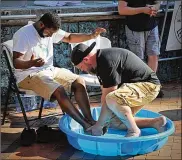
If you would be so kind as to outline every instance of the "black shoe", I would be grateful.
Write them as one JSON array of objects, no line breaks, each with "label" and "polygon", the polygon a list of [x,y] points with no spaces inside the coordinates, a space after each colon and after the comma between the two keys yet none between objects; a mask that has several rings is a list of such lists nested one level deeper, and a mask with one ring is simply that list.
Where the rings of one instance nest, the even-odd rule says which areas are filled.
[{"label": "black shoe", "polygon": [[37,136],[35,129],[30,129],[24,128],[24,129],[21,134],[20,141],[23,146],[29,146],[33,144],[36,140]]},{"label": "black shoe", "polygon": [[157,98],[163,98],[164,94],[162,90],[160,90],[158,95]]},{"label": "black shoe", "polygon": [[44,143],[48,143],[49,142],[51,137],[50,138],[49,133],[51,129],[51,128],[46,125],[44,126],[42,126],[38,128],[36,132],[37,132],[37,142]]},{"label": "black shoe", "polygon": [[62,143],[67,142],[67,139],[65,134],[61,131],[57,129],[52,129],[52,128],[47,126],[46,124],[45,126],[39,127],[36,132],[37,132],[37,142],[40,143],[46,143],[53,142],[57,142],[61,140]]}]

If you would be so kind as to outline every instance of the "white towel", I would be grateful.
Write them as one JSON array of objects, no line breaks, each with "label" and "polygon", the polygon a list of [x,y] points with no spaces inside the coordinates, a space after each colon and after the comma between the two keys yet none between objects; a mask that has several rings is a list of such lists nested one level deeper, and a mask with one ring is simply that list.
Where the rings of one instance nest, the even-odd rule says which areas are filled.
[{"label": "white towel", "polygon": [[66,1],[66,6],[70,6],[81,5],[81,1]]},{"label": "white towel", "polygon": [[66,1],[58,1],[57,6],[64,6],[66,3]]},{"label": "white towel", "polygon": [[59,3],[59,1],[34,1],[34,3],[35,5],[44,6],[54,7],[58,5],[61,6],[65,5],[65,1],[64,3]]},{"label": "white towel", "polygon": [[34,1],[35,6],[36,5],[43,6],[55,7],[53,6],[65,6],[63,5],[70,6],[81,5],[81,1],[42,1],[38,0],[40,1]]}]

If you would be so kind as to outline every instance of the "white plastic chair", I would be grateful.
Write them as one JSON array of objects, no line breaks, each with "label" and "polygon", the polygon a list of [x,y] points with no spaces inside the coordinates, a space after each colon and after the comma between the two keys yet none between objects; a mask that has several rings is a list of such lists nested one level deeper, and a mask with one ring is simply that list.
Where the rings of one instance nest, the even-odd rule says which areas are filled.
[{"label": "white plastic chair", "polygon": [[[82,43],[87,45],[89,46],[94,42],[96,42],[96,46],[93,48],[98,49],[111,48],[112,46],[111,47],[111,42],[108,38],[100,36],[99,35],[96,39],[92,39],[87,41],[82,42]],[[86,85],[91,86],[100,86],[99,80],[98,80],[97,76],[89,74],[79,74],[79,77],[80,75],[83,79],[84,78]],[[71,49],[72,49],[77,45],[80,43],[71,43]]]}]

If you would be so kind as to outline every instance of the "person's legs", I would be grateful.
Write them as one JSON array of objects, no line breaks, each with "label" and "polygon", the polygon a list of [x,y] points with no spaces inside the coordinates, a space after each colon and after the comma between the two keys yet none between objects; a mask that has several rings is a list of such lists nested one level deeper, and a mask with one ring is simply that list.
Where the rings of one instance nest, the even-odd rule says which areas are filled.
[{"label": "person's legs", "polygon": [[[158,58],[159,60],[158,56],[160,55],[160,41],[159,37],[158,26],[156,26],[153,30],[146,32],[145,36],[146,42],[146,53],[148,58],[147,59],[147,63],[150,68],[155,72],[157,72],[158,68]],[[164,94],[161,89],[157,97],[157,98],[161,98],[165,95]]]},{"label": "person's legs", "polygon": [[130,30],[126,25],[125,29],[126,35],[127,46],[128,45],[130,51],[137,55],[140,59],[144,60],[145,56],[144,58],[145,48],[145,41],[144,32],[138,32]]},{"label": "person's legs", "polygon": [[[152,101],[157,95],[160,89],[160,85],[156,85],[151,83],[143,82],[145,83],[136,83],[124,84],[117,90],[108,94],[106,97],[106,101],[109,109],[111,109],[115,114],[124,124],[127,128],[129,133],[125,136],[136,136],[136,137],[140,135],[140,131],[138,127],[153,127],[159,130],[164,124],[165,126],[165,118],[163,117],[156,119],[142,119],[138,118],[138,119],[133,117],[142,107],[143,105],[148,103]],[[118,125],[118,126],[123,127],[122,125]],[[152,124],[149,123],[153,122],[152,123]]]},{"label": "person's legs", "polygon": [[68,114],[70,116],[76,121],[83,126],[84,129],[86,129],[91,126],[90,125],[88,122],[87,123],[81,113],[79,112],[77,108],[76,108],[68,97],[66,93],[66,92],[63,87],[59,86],[61,87],[59,87],[53,92],[52,96],[55,97],[59,104],[62,110]]},{"label": "person's legs", "polygon": [[[140,129],[145,128],[154,128],[159,132],[163,132],[165,129],[165,127],[164,127],[167,122],[165,117],[163,116],[159,116],[161,117],[151,118],[146,118],[134,117],[136,124]],[[112,118],[109,125],[111,129],[112,128],[118,129],[125,130],[127,129],[123,122],[115,115],[115,117],[112,117]]]},{"label": "person's legs", "polygon": [[113,114],[114,112],[115,114],[123,123],[127,128],[128,132],[126,136],[127,137],[136,137],[140,136],[140,130],[137,126],[134,118],[131,111],[131,108],[125,104],[126,105],[122,104],[124,105],[119,104],[114,100],[110,94],[108,96],[107,94],[106,101],[107,105],[110,110],[112,110]]},{"label": "person's legs", "polygon": [[160,42],[158,30],[158,26],[156,27],[152,30],[147,32],[145,32],[146,46],[146,53],[148,57],[148,58],[147,62],[149,67],[155,72],[157,72],[158,64],[158,56],[160,53]]},{"label": "person's legs", "polygon": [[71,86],[74,81],[79,77],[66,69],[58,69],[56,68],[52,70],[46,70],[38,72],[31,76],[28,76],[26,79],[19,83],[19,87],[26,89],[32,90],[39,95],[45,99],[50,100],[57,100],[62,110],[72,117],[75,120],[82,125],[84,129],[86,129],[91,126],[88,122],[85,121],[85,119],[68,97],[66,92],[71,91]]},{"label": "person's legs", "polygon": [[96,122],[93,118],[91,114],[89,99],[86,89],[85,83],[83,79],[81,77],[77,78],[74,82],[73,81],[72,88],[74,92],[75,99],[78,104],[78,105],[80,108],[86,120],[87,121],[91,124],[94,125]]},{"label": "person's legs", "polygon": [[153,55],[153,56],[150,55],[149,54],[147,63],[150,68],[155,72],[157,72],[158,64],[158,56]]},{"label": "person's legs", "polygon": [[55,68],[54,73],[54,80],[55,80],[62,85],[67,92],[71,93],[72,90],[74,93],[75,99],[83,114],[84,120],[91,124],[91,125],[95,124],[95,122],[91,115],[91,113],[89,101],[84,80],[77,75],[66,69],[62,68]]},{"label": "person's legs", "polygon": [[166,118],[164,117],[166,116],[159,116],[161,117],[153,118],[143,118],[135,117],[135,121],[138,127],[141,128],[154,128],[160,133],[164,131],[165,131],[165,126],[167,122]]}]

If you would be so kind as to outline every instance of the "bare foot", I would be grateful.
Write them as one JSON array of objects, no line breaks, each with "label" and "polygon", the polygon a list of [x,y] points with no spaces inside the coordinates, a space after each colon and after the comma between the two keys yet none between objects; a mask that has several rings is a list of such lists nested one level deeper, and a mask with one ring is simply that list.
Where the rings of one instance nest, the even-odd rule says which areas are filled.
[{"label": "bare foot", "polygon": [[166,130],[165,126],[167,122],[167,120],[165,116],[161,116],[155,119],[155,121],[156,121],[153,125],[154,128],[160,133],[165,131]]},{"label": "bare foot", "polygon": [[94,125],[86,129],[86,134],[88,132],[90,134],[94,136],[100,136],[104,134],[104,132],[103,127]]},{"label": "bare foot", "polygon": [[135,131],[129,130],[128,130],[126,135],[124,136],[127,137],[139,137],[141,134],[141,130],[139,129]]}]

